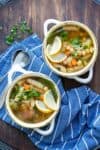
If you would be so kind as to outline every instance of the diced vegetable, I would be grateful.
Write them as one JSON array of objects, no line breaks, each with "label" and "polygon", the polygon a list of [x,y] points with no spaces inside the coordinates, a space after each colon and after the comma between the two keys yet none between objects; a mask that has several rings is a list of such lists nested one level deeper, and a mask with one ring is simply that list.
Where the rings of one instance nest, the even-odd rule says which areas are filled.
[{"label": "diced vegetable", "polygon": [[74,57],[71,62],[72,66],[76,66],[77,65],[77,61]]},{"label": "diced vegetable", "polygon": [[23,87],[24,87],[25,90],[28,90],[32,87],[28,84],[24,83]]}]

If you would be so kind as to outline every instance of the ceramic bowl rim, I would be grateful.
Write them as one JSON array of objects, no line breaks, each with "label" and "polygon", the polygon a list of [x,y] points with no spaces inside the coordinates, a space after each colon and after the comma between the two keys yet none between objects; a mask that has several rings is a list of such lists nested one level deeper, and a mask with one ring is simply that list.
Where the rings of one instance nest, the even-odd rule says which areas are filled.
[{"label": "ceramic bowl rim", "polygon": [[[10,117],[11,117],[14,122],[23,127],[28,128],[38,128],[43,127],[50,123],[52,120],[53,119],[55,118],[59,110],[61,101],[60,92],[55,82],[46,75],[41,73],[35,72],[31,73],[23,74],[17,77],[12,83],[9,87],[6,95],[6,108]],[[40,77],[44,78],[52,82],[55,87],[55,88],[57,92],[58,97],[57,102],[57,109],[52,115],[51,114],[49,118],[39,123],[26,123],[17,118],[13,113],[9,105],[9,99],[11,92],[12,89],[17,82],[22,79],[28,77],[35,77],[33,76]]]}]

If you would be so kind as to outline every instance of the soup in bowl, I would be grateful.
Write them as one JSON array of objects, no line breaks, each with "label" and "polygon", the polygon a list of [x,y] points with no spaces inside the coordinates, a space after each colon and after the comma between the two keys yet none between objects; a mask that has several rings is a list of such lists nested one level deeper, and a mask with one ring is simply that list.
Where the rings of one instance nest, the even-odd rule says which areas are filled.
[{"label": "soup in bowl", "polygon": [[46,125],[52,121],[55,117],[59,110],[60,104],[60,93],[56,85],[53,80],[49,79],[46,75],[39,73],[27,73],[29,74],[24,74],[16,78],[9,87],[9,88],[6,95],[6,106],[9,114],[14,121],[18,124],[24,127],[31,128],[37,128],[42,127]]},{"label": "soup in bowl", "polygon": [[[95,36],[91,30],[85,25],[79,22],[73,21],[69,21],[61,22],[51,19],[45,23],[44,29],[45,35],[43,47],[43,52],[44,58],[46,62],[53,71],[62,76],[71,78],[77,76],[79,76],[87,72],[94,64],[95,63],[98,51],[97,42]],[[50,23],[56,23],[55,27],[54,25],[47,33],[47,25]]]}]

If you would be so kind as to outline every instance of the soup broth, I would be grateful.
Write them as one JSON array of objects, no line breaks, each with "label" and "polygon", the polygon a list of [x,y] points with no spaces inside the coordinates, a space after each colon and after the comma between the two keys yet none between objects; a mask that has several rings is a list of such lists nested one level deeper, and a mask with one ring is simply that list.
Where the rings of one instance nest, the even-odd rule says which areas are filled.
[{"label": "soup broth", "polygon": [[46,54],[49,61],[52,65],[54,67],[58,70],[62,72],[75,72],[80,70],[84,68],[90,61],[93,55],[94,51],[94,49],[93,42],[89,34],[83,29],[77,26],[73,25],[65,25],[62,27],[60,27],[50,34],[47,40],[47,43]]},{"label": "soup broth", "polygon": [[57,95],[55,87],[52,82],[46,79],[45,79],[38,77],[27,77],[29,78],[25,78],[18,81],[15,85],[11,92],[9,103],[11,109],[15,116],[21,120],[28,123],[38,123],[45,120],[50,117],[55,110],[54,108],[53,110],[53,105],[51,106],[50,104],[50,107],[48,101],[54,101],[51,103],[55,103],[56,106],[57,102]]}]

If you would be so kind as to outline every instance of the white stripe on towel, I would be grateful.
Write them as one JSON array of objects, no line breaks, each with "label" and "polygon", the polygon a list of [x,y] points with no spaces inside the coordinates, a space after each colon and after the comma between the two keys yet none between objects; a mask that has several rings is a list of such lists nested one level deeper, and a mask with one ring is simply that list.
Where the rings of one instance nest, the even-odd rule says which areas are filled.
[{"label": "white stripe on towel", "polygon": [[58,86],[59,84],[61,80],[62,79],[58,79],[57,84]]},{"label": "white stripe on towel", "polygon": [[40,56],[41,60],[43,57],[44,56]]},{"label": "white stripe on towel", "polygon": [[48,146],[47,146],[43,149],[46,150],[48,149]]},{"label": "white stripe on towel", "polygon": [[67,141],[65,141],[63,145],[61,150],[64,150],[65,146],[67,143]]},{"label": "white stripe on towel", "polygon": [[76,150],[79,150],[77,146],[75,146]]},{"label": "white stripe on towel", "polygon": [[37,48],[42,47],[42,44],[41,44],[37,46],[30,50],[33,51],[37,49]]},{"label": "white stripe on towel", "polygon": [[34,35],[33,34],[32,39],[35,39],[37,36],[38,35]]},{"label": "white stripe on towel", "polygon": [[40,73],[44,65],[44,62],[43,62],[39,70]]},{"label": "white stripe on towel", "polygon": [[99,111],[99,107],[100,103],[98,103],[97,105],[96,114],[96,118],[97,116]]},{"label": "white stripe on towel", "polygon": [[85,87],[86,93],[87,91],[87,97],[88,95],[88,91],[87,87]]},{"label": "white stripe on towel", "polygon": [[44,136],[41,136],[39,141],[35,142],[36,147],[41,141],[42,141]]},{"label": "white stripe on towel", "polygon": [[29,135],[28,133],[28,137],[29,137],[33,136],[34,132],[34,129]]},{"label": "white stripe on towel", "polygon": [[98,96],[99,98],[99,95],[96,95],[92,101],[91,103],[92,105],[95,101]]},{"label": "white stripe on towel", "polygon": [[83,126],[87,123],[85,122],[81,123],[81,125]]},{"label": "white stripe on towel", "polygon": [[[94,123],[94,127],[95,125],[96,124],[99,119],[100,121],[100,116],[98,116]],[[100,124],[100,123],[99,122],[99,124]]]},{"label": "white stripe on towel", "polygon": [[7,112],[6,112],[3,117],[3,120],[5,120],[8,114]]},{"label": "white stripe on towel", "polygon": [[0,63],[3,59],[3,58],[7,56],[9,52],[10,53],[14,47],[13,46],[7,51],[6,52],[1,58]]},{"label": "white stripe on towel", "polygon": [[64,96],[65,94],[66,96],[65,90],[62,95],[62,99]]},{"label": "white stripe on towel", "polygon": [[100,145],[99,144],[97,140],[93,135],[93,133],[91,129],[90,131],[91,137],[92,137],[96,144],[96,145]]},{"label": "white stripe on towel", "polygon": [[[53,136],[51,143],[51,145],[52,145],[55,139],[55,138],[57,131],[58,126],[60,122],[60,118],[59,116],[59,120],[58,120],[56,128],[54,133]],[[60,79],[57,81],[57,85],[60,83]]]},{"label": "white stripe on towel", "polygon": [[22,132],[23,131],[23,127],[21,127]]},{"label": "white stripe on towel", "polygon": [[29,71],[31,69],[34,59],[35,61],[36,55],[34,55],[30,65],[29,67]]},{"label": "white stripe on towel", "polygon": [[61,135],[61,142],[63,142],[64,141],[63,132]]},{"label": "white stripe on towel", "polygon": [[12,123],[11,123],[13,127],[15,123],[12,119]]},{"label": "white stripe on towel", "polygon": [[90,90],[90,88],[88,88],[87,91],[88,93]]},{"label": "white stripe on towel", "polygon": [[51,142],[52,145],[53,143],[54,142],[57,131],[59,123],[60,123],[60,117],[59,117],[55,131],[53,135],[52,141]]},{"label": "white stripe on towel", "polygon": [[77,90],[76,88],[75,91],[75,92],[77,96],[79,103],[80,109],[81,107],[81,102],[78,91]]},{"label": "white stripe on towel", "polygon": [[88,146],[84,138],[82,138],[83,141],[86,148],[86,150],[89,150]]},{"label": "white stripe on towel", "polygon": [[69,125],[71,118],[71,104],[69,99],[69,106],[68,104],[69,108],[69,112],[68,125]]},{"label": "white stripe on towel", "polygon": [[50,78],[53,72],[51,71],[50,71],[49,76]]},{"label": "white stripe on towel", "polygon": [[88,111],[88,106],[87,108],[87,112],[86,110],[87,117],[88,119],[88,114],[89,116]]},{"label": "white stripe on towel", "polygon": [[71,136],[73,140],[73,127],[71,122],[70,126],[71,130]]}]

